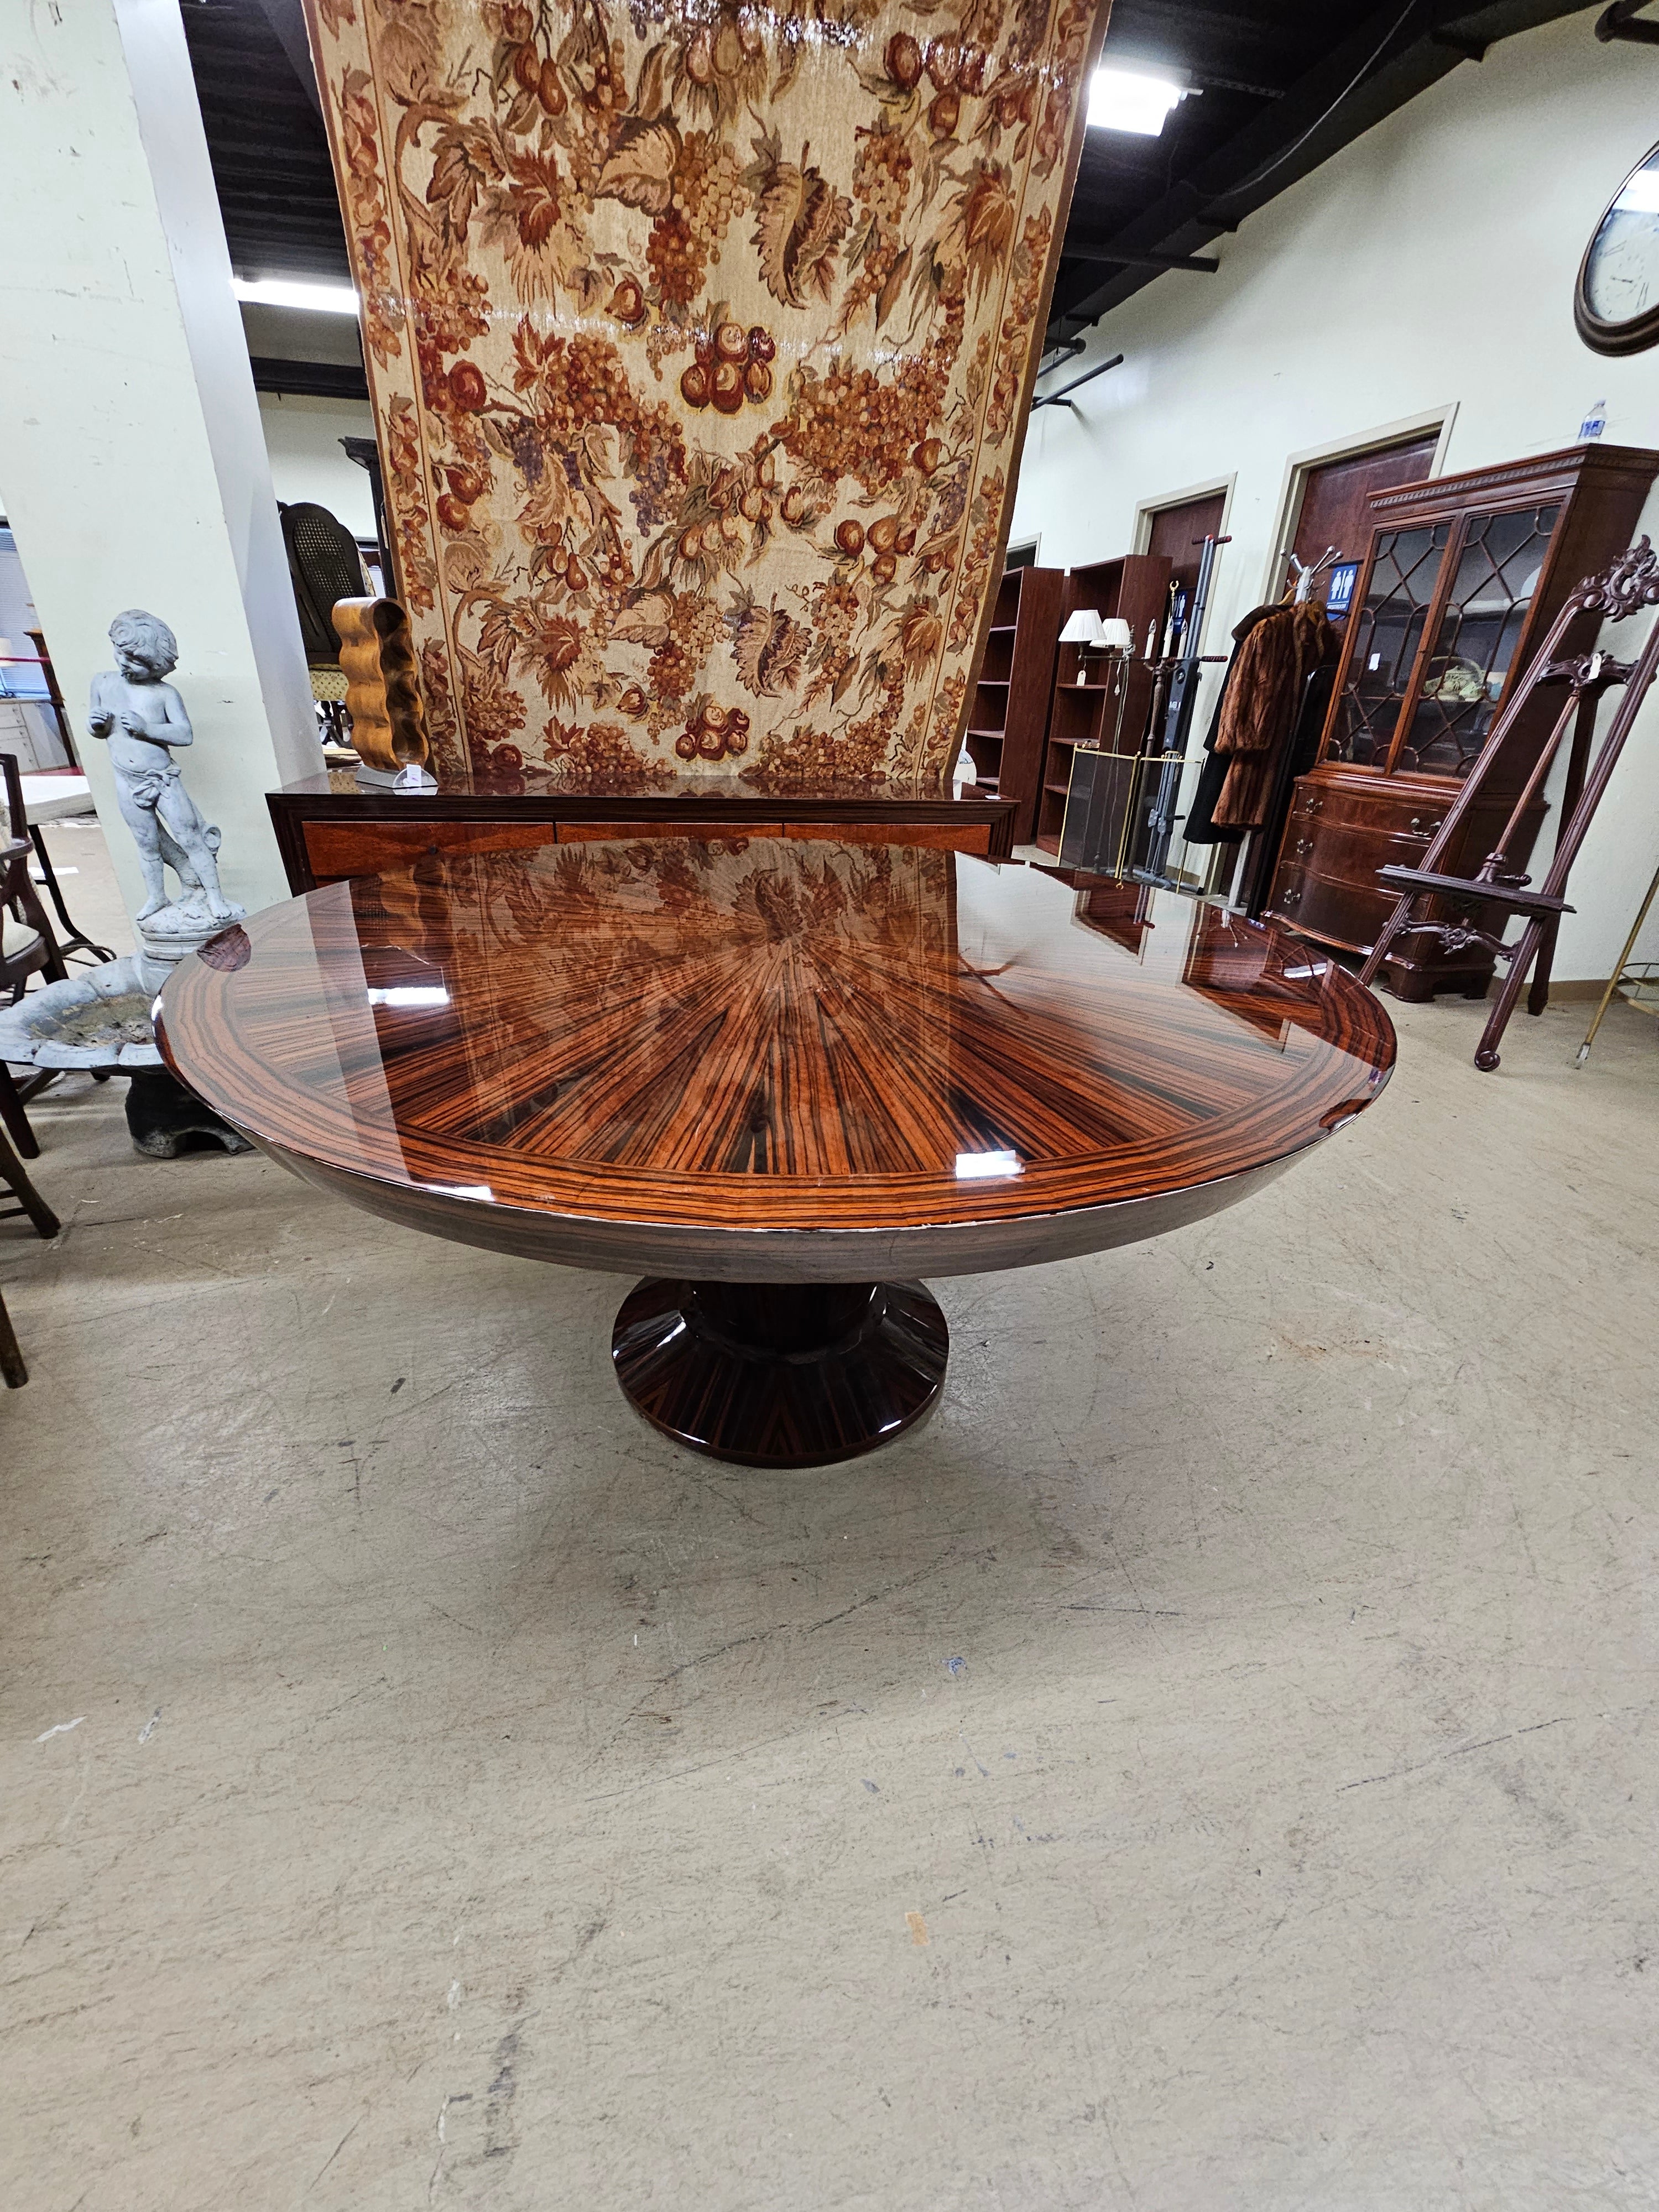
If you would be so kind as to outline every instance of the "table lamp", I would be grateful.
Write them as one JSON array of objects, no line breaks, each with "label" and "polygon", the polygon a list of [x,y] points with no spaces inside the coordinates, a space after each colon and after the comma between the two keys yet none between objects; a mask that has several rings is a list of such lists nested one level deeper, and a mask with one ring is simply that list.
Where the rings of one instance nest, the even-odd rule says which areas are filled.
[{"label": "table lamp", "polygon": [[1104,626],[1097,609],[1078,609],[1069,616],[1060,633],[1060,641],[1078,647],[1079,650],[1076,683],[1081,686],[1086,680],[1085,653],[1091,649],[1098,649],[1104,641]]}]

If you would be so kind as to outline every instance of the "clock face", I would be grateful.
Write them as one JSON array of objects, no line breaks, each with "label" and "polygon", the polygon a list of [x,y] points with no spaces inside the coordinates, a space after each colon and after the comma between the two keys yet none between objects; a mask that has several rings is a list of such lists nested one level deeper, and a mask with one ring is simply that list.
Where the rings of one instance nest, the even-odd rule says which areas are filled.
[{"label": "clock face", "polygon": [[1659,148],[1656,148],[1631,175],[1601,219],[1581,265],[1575,307],[1579,333],[1594,349],[1607,353],[1632,352],[1659,342]]}]

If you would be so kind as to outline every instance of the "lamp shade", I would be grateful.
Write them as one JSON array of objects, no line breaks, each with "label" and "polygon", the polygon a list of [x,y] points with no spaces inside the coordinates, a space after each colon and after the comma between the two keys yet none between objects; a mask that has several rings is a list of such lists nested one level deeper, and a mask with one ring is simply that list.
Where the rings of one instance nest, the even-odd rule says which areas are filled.
[{"label": "lamp shade", "polygon": [[1060,634],[1060,641],[1078,645],[1097,647],[1103,642],[1103,624],[1098,611],[1092,609],[1078,609],[1070,615]]},{"label": "lamp shade", "polygon": [[1127,653],[1133,649],[1133,636],[1131,626],[1127,620],[1121,617],[1109,617],[1102,622],[1101,633],[1097,642],[1103,647]]}]

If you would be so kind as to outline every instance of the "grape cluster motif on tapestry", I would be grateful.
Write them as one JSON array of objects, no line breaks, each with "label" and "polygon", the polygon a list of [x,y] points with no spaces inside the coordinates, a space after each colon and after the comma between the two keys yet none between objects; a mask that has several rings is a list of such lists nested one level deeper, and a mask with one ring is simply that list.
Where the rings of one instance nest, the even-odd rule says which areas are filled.
[{"label": "grape cluster motif on tapestry", "polygon": [[920,789],[950,772],[1004,537],[1024,413],[1076,161],[1081,94],[1103,0],[780,0],[780,5],[506,0],[307,0],[357,282],[401,586],[419,647],[428,726],[440,762],[506,778],[542,768],[574,784],[732,771],[779,793],[835,781]]}]

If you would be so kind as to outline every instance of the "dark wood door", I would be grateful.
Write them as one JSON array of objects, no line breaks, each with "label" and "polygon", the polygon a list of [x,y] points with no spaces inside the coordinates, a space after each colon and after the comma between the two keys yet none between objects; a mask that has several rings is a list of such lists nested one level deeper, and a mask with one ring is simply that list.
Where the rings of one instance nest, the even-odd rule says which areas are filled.
[{"label": "dark wood door", "polygon": [[[1226,494],[1219,491],[1178,505],[1156,510],[1152,514],[1151,536],[1146,550],[1152,555],[1166,556],[1171,562],[1170,584],[1172,599],[1183,616],[1190,605],[1198,575],[1203,538],[1219,533]],[[1176,650],[1180,641],[1165,629],[1164,650]]]},{"label": "dark wood door", "polygon": [[[1320,561],[1330,548],[1337,549],[1334,566],[1362,563],[1374,523],[1368,502],[1373,494],[1428,478],[1438,443],[1438,430],[1422,434],[1397,444],[1337,458],[1306,472],[1292,549],[1299,560],[1310,566]],[[1287,563],[1285,583],[1294,579]]]}]

